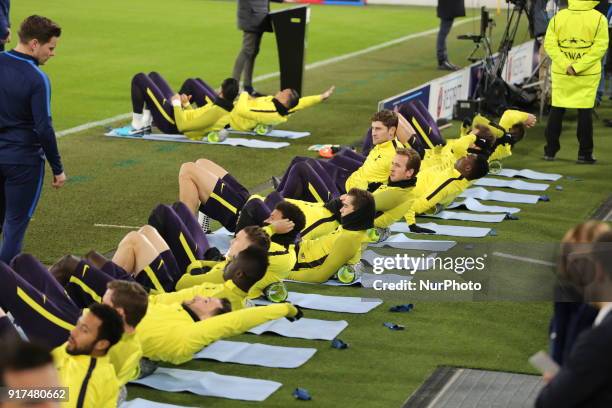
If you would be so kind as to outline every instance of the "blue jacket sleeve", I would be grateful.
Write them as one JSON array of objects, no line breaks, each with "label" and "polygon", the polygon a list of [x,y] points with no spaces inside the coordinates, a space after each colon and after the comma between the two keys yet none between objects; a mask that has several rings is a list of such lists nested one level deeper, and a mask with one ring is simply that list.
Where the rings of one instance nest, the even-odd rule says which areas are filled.
[{"label": "blue jacket sleeve", "polygon": [[36,132],[46,157],[52,169],[54,175],[62,174],[63,168],[52,123],[50,108],[50,87],[49,83],[46,79],[44,82],[36,84],[31,99],[31,108]]},{"label": "blue jacket sleeve", "polygon": [[9,10],[10,12],[10,0],[0,0],[0,39],[5,39],[8,34],[8,27],[10,27]]},{"label": "blue jacket sleeve", "polygon": [[610,369],[610,358],[608,352],[610,336],[602,335],[603,330],[598,328],[585,332],[579,337],[563,367],[548,385],[541,390],[536,402],[536,408],[562,408],[590,406],[589,401],[604,390],[606,386],[606,375]]}]

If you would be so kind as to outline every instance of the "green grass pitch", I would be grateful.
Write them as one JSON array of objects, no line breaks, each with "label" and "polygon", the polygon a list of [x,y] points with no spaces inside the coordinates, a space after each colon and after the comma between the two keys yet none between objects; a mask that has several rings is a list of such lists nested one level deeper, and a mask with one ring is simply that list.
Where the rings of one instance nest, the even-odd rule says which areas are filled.
[{"label": "green grass pitch", "polygon": [[[293,117],[287,128],[312,131],[310,138],[293,141],[290,147],[276,151],[256,151],[240,148],[127,141],[104,138],[102,127],[60,138],[59,145],[70,181],[62,190],[53,192],[47,179],[39,207],[29,229],[25,249],[49,264],[65,253],[81,254],[90,249],[112,250],[127,230],[93,227],[95,223],[134,226],[145,224],[149,212],[158,202],[172,202],[178,197],[177,174],[181,162],[207,157],[222,164],[247,186],[255,186],[282,172],[293,155],[307,155],[306,146],[317,143],[352,143],[363,136],[378,101],[441,75],[435,68],[435,35],[428,35],[305,73],[305,94],[318,93],[335,83],[338,91],[328,102]],[[299,406],[290,393],[296,387],[308,388],[313,397],[312,406],[399,406],[441,364],[533,373],[526,360],[530,354],[546,347],[549,302],[418,302],[413,313],[396,315],[388,312],[388,303],[363,316],[308,311],[307,317],[348,320],[350,326],[339,336],[351,346],[348,350],[332,350],[329,343],[265,336],[240,335],[236,340],[319,349],[313,359],[297,370],[282,370],[195,361],[181,367],[279,381],[284,385],[260,406],[273,407]],[[23,17],[35,13],[52,17],[65,28],[55,58],[44,68],[54,85],[52,107],[56,129],[60,130],[130,111],[129,84],[133,73],[158,70],[176,87],[188,76],[202,76],[215,86],[230,73],[240,42],[240,33],[235,26],[235,3],[203,0],[146,0],[91,2],[64,0],[49,2],[26,0],[13,3],[12,20],[15,28]],[[477,241],[499,243],[528,242],[555,243],[569,227],[587,218],[610,193],[612,143],[610,132],[596,121],[596,156],[603,160],[595,166],[574,166],[577,146],[572,130],[576,124],[569,114],[558,162],[542,162],[543,124],[539,124],[504,165],[514,168],[527,168],[573,176],[561,180],[548,190],[551,202],[521,206],[520,220],[495,225],[498,235]],[[308,36],[307,63],[323,60],[438,26],[433,8],[377,6],[358,7],[313,6]],[[189,406],[234,407],[254,404],[183,394],[169,394],[130,385],[129,396]],[[273,37],[266,35],[254,74],[261,75],[278,70]],[[500,261],[490,273],[517,285],[525,264]],[[296,285],[291,288],[325,294],[360,295],[358,290]],[[462,64],[473,44],[455,41],[450,50],[452,62]],[[275,92],[278,78],[257,83],[258,90]],[[468,23],[453,30],[453,35],[477,31],[478,23]],[[381,326],[386,320],[406,325],[406,331],[394,332]],[[449,138],[459,133],[457,124],[444,133]],[[598,114],[609,117],[612,112],[606,105]],[[499,16],[497,35],[503,30],[503,16]],[[522,33],[516,42],[528,39]]]}]

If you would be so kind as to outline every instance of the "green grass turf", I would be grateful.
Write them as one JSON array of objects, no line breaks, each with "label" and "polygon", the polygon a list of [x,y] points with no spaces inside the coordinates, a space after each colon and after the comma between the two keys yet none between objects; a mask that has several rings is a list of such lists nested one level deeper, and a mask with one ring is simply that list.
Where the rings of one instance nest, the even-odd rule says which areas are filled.
[{"label": "green grass turf", "polygon": [[[93,247],[105,252],[114,248],[126,230],[94,228],[93,223],[142,225],[154,204],[175,201],[178,192],[176,178],[180,163],[204,156],[223,164],[247,186],[259,185],[273,174],[281,174],[292,155],[306,154],[306,146],[316,143],[351,143],[363,135],[378,101],[438,76],[433,55],[435,36],[431,35],[305,73],[305,93],[319,92],[334,83],[338,91],[329,102],[296,115],[289,124],[290,129],[311,131],[313,135],[279,151],[257,151],[239,148],[128,141],[103,138],[101,128],[62,138],[59,143],[70,182],[61,191],[52,191],[47,184],[27,237],[26,248],[47,263],[68,252],[81,253]],[[315,406],[398,406],[441,364],[533,373],[525,359],[535,351],[545,348],[549,303],[543,302],[419,302],[412,313],[398,315],[387,312],[388,303],[363,316],[308,311],[309,318],[346,319],[350,324],[340,337],[352,346],[346,351],[331,350],[329,343],[263,336],[239,336],[240,340],[292,346],[318,347],[319,351],[311,361],[297,370],[276,370],[207,362],[190,362],[183,367],[280,381],[285,385],[262,405],[276,407],[301,404],[292,401],[291,390],[298,386],[311,390]],[[91,3],[63,0],[40,4],[29,0],[14,4],[13,22],[34,11],[56,18],[66,29],[56,57],[47,67],[52,80],[54,118],[59,129],[129,111],[128,84],[132,74],[140,70],[160,70],[176,87],[187,75],[201,75],[216,84],[229,73],[241,38],[234,26],[235,3],[200,1],[144,1]],[[532,130],[505,166],[563,173],[582,180],[561,179],[558,183],[564,191],[548,190],[552,202],[521,206],[520,220],[495,225],[498,235],[477,242],[506,243],[556,242],[568,227],[587,218],[610,192],[610,132],[596,123],[596,153],[602,160],[597,166],[574,166],[576,147],[573,117],[569,114],[558,162],[540,162],[543,135],[542,124]],[[386,7],[351,8],[314,6],[309,34],[308,62],[313,62],[437,26],[433,9]],[[141,396],[156,400],[192,406],[240,406],[248,403],[165,393],[130,386],[130,397]],[[521,287],[525,264],[501,260],[490,272],[504,282]],[[271,38],[266,38],[257,65],[257,75],[277,70]],[[365,292],[355,289],[292,285],[296,288],[324,294],[359,295]],[[457,42],[450,49],[452,61],[460,63],[473,44]],[[381,326],[386,320],[406,325],[404,332],[393,332]],[[259,89],[273,91],[278,84],[276,79],[257,84]],[[469,24],[452,31],[457,34],[476,30]],[[448,137],[458,132],[456,125],[445,133]],[[611,116],[612,111],[605,107],[599,114]]]}]

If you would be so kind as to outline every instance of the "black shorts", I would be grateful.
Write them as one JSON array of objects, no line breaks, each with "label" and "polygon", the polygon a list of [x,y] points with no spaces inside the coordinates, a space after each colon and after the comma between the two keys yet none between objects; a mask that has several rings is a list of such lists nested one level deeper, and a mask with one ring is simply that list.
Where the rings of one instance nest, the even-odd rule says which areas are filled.
[{"label": "black shorts", "polygon": [[216,184],[212,193],[206,203],[200,207],[203,212],[210,217],[218,221],[229,231],[235,231],[236,224],[240,211],[249,198],[249,194],[247,190],[243,188],[240,189],[227,183],[223,179],[219,179]]}]

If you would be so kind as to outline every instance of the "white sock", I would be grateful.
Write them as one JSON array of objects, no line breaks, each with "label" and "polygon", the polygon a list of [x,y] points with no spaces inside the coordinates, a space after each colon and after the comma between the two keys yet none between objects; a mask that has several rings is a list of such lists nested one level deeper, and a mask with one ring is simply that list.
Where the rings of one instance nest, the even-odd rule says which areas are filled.
[{"label": "white sock", "polygon": [[139,129],[143,128],[143,114],[135,113],[133,113],[133,117],[131,125],[133,129]]},{"label": "white sock", "polygon": [[143,127],[151,126],[152,124],[152,118],[151,111],[147,109],[143,109],[142,120]]}]

